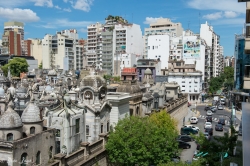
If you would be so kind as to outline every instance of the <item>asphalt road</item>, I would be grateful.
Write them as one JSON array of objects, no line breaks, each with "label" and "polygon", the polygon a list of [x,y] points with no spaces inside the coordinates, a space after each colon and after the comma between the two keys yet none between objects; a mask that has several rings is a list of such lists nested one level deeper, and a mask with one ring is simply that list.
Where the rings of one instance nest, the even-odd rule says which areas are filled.
[{"label": "asphalt road", "polygon": [[[213,123],[212,121],[213,129],[217,123],[219,118],[225,118],[226,120],[226,125],[224,125],[224,131],[215,131],[215,128],[213,131],[213,136],[224,136],[224,132],[228,132],[230,127],[230,122],[231,112],[225,109],[223,110],[218,110],[212,115]],[[181,154],[181,161],[192,161],[193,156],[196,149],[196,143],[194,142],[188,142],[191,144],[191,148],[189,149],[184,149]],[[204,128],[205,118],[207,115],[206,116],[206,111],[204,111],[205,105],[199,105],[201,106],[197,106],[196,110],[200,112],[200,116],[198,117],[199,121],[197,125],[195,123],[194,126],[198,126],[200,128],[200,132],[204,133]],[[238,119],[236,119],[236,123],[240,124],[240,120]],[[238,138],[241,139],[241,138],[242,137]]]}]

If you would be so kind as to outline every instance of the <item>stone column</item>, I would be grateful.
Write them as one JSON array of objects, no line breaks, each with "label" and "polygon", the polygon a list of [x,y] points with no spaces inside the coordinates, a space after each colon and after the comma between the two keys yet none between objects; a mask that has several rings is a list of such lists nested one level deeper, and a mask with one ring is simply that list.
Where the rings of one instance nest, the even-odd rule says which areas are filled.
[{"label": "stone column", "polygon": [[83,146],[84,150],[84,160],[87,160],[89,156],[89,144],[91,143],[87,142],[82,142],[81,145],[82,148]]}]

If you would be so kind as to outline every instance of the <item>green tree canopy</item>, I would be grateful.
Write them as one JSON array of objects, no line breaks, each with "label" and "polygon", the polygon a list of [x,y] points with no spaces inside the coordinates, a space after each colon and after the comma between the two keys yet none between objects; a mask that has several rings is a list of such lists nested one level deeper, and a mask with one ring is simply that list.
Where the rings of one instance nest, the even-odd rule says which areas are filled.
[{"label": "green tree canopy", "polygon": [[137,164],[141,166],[147,166],[151,164],[157,165],[167,163],[171,161],[171,157],[175,155],[178,151],[178,145],[176,139],[178,133],[176,129],[176,124],[174,120],[164,111],[158,113],[154,113],[149,117],[143,117],[143,118],[135,116],[127,117],[124,119],[119,121],[115,127],[115,131],[111,131],[106,147],[108,153],[108,157],[110,162],[118,165],[125,165],[129,166]]},{"label": "green tree canopy", "polygon": [[8,68],[10,68],[10,72],[12,76],[19,77],[20,75],[20,73],[24,72],[28,72],[28,68],[29,66],[26,60],[27,59],[21,58],[15,57],[17,58],[14,58],[10,60],[9,59],[9,63],[1,67],[6,77],[8,73]]},{"label": "green tree canopy", "polygon": [[43,67],[43,65],[41,61],[38,67],[40,69],[44,68]]}]

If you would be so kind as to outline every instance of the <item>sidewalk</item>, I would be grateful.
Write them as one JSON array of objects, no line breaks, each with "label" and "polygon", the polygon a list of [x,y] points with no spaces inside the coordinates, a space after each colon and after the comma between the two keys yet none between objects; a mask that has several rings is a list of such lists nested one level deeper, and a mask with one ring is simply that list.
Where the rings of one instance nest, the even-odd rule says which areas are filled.
[{"label": "sidewalk", "polygon": [[190,118],[193,117],[199,117],[200,116],[200,112],[198,111],[195,112],[191,111],[193,107],[195,110],[195,107],[194,106],[190,106],[188,109],[188,111],[186,115],[185,114],[185,119],[184,120],[180,120],[178,123],[178,129],[180,130],[183,125],[187,125],[190,124]]}]

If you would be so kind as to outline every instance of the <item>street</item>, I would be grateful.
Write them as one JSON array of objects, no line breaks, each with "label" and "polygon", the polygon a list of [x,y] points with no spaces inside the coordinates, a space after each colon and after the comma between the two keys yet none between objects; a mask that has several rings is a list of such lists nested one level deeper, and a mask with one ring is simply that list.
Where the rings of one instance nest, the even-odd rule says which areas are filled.
[{"label": "street", "polygon": [[[212,115],[213,123],[212,121],[213,129],[213,136],[224,136],[224,132],[228,132],[230,127],[230,121],[231,113],[229,108],[229,110],[224,108],[223,110],[218,110]],[[200,128],[200,132],[204,133],[204,125],[206,116],[206,111],[204,110],[205,106],[205,104],[203,105],[198,105],[196,108],[197,112],[198,110],[200,114],[198,118],[199,120],[198,124],[192,124]],[[196,145],[195,142],[188,142],[191,144],[191,148],[189,149],[184,149],[181,154],[181,161],[192,161],[193,156],[196,149]],[[215,131],[214,127],[218,122],[219,118],[223,118],[226,119],[226,123],[224,126],[224,131]],[[236,123],[239,124],[240,124],[240,119],[238,119],[239,117],[236,119]],[[241,140],[241,136],[240,135],[238,139]]]}]

